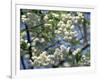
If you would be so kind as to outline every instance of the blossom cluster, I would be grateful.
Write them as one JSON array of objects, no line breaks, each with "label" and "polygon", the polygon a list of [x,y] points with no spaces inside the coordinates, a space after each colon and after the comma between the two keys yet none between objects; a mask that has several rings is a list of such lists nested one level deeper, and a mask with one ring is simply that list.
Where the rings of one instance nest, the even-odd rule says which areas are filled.
[{"label": "blossom cluster", "polygon": [[[43,67],[48,66],[46,67],[51,66],[55,66],[59,65],[60,62],[66,59],[69,53],[70,47],[67,48],[63,45],[61,45],[60,48],[56,48],[54,52],[54,54],[48,54],[48,52],[46,51],[41,52],[37,57],[34,52],[36,52],[34,51],[32,55],[34,56],[32,56],[33,62],[31,59],[30,61],[33,67],[38,67],[45,66]],[[37,50],[37,49],[34,48],[34,50],[38,51]]]},{"label": "blossom cluster", "polygon": [[[21,17],[21,21],[27,23],[30,29],[30,27],[34,27],[36,28],[32,28],[31,31],[29,29],[31,36],[31,43],[27,43],[29,42],[25,39],[24,38],[26,34],[26,32],[25,31],[21,33],[21,37],[20,42],[21,40],[21,46],[23,46],[21,50],[25,52],[24,50],[29,48],[31,44],[32,54],[32,56],[30,60],[29,61],[32,67],[36,68],[49,67],[57,66],[62,67],[69,67],[74,65],[73,62],[74,61],[76,56],[79,55],[81,55],[81,48],[78,48],[72,49],[71,46],[68,46],[68,47],[63,44],[62,44],[57,47],[51,49],[55,49],[53,51],[47,50],[44,49],[47,47],[48,47],[48,42],[52,43],[53,44],[55,42],[51,42],[51,39],[54,39],[58,35],[62,37],[64,41],[66,41],[72,45],[73,45],[72,41],[77,41],[77,38],[78,34],[77,30],[75,30],[76,25],[78,24],[82,24],[84,21],[84,17],[83,12],[77,12],[73,13],[69,12],[54,12],[50,11],[48,14],[48,12],[40,16],[40,14],[37,14],[33,12],[27,12],[27,13],[22,15]],[[80,63],[81,61],[82,65],[84,64],[90,64],[89,59],[89,58],[84,55],[82,55],[80,59]],[[29,54],[25,57],[28,57],[29,59]],[[37,25],[41,24],[42,22],[42,25],[38,26]],[[61,65],[62,60],[63,62]],[[47,40],[49,39],[50,41]]]}]

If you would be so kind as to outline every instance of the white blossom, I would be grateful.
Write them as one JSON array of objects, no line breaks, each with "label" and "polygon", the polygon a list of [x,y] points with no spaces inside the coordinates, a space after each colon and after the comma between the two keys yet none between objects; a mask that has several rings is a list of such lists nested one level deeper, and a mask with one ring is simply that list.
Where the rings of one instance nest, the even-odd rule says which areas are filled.
[{"label": "white blossom", "polygon": [[62,32],[59,30],[55,33],[60,34]]},{"label": "white blossom", "polygon": [[37,59],[37,56],[32,56],[32,59],[35,60]]},{"label": "white blossom", "polygon": [[24,40],[25,43],[28,43],[28,40]]},{"label": "white blossom", "polygon": [[48,55],[48,58],[53,59],[54,59],[54,55]]},{"label": "white blossom", "polygon": [[30,44],[30,43],[28,43],[27,45],[29,48]]},{"label": "white blossom", "polygon": [[42,54],[43,55],[47,55],[47,51],[43,51]]},{"label": "white blossom", "polygon": [[34,47],[32,47],[32,50],[35,52],[38,50]]},{"label": "white blossom", "polygon": [[68,54],[71,48],[69,47],[67,47],[67,51],[66,51]]},{"label": "white blossom", "polygon": [[59,18],[59,15],[56,13],[52,13],[53,16],[57,18]]},{"label": "white blossom", "polygon": [[64,29],[60,27],[58,30],[62,31]]},{"label": "white blossom", "polygon": [[53,19],[49,19],[49,22],[53,22]]},{"label": "white blossom", "polygon": [[65,23],[63,21],[59,21],[57,25],[58,27],[62,25],[63,24]]},{"label": "white blossom", "polygon": [[80,19],[80,17],[78,16],[76,16],[76,20],[79,21]]},{"label": "white blossom", "polygon": [[63,22],[63,24],[61,24],[61,27],[64,28],[66,26]]},{"label": "white blossom", "polygon": [[33,14],[31,12],[27,12],[27,16],[29,16]]},{"label": "white blossom", "polygon": [[86,60],[86,56],[84,55],[82,55],[82,59],[85,60]]},{"label": "white blossom", "polygon": [[66,27],[64,30],[63,28],[63,32],[66,32],[67,31]]},{"label": "white blossom", "polygon": [[69,33],[67,30],[65,33],[64,31],[65,35],[66,35],[70,34]]},{"label": "white blossom", "polygon": [[46,27],[50,26],[49,27],[53,26],[51,25],[53,24],[46,23],[43,25]]},{"label": "white blossom", "polygon": [[78,52],[75,50],[73,53],[73,55],[76,55]]},{"label": "white blossom", "polygon": [[39,38],[35,38],[34,41],[34,42],[39,41]]},{"label": "white blossom", "polygon": [[69,19],[73,18],[72,17],[70,12],[68,15],[67,13],[67,18]]},{"label": "white blossom", "polygon": [[61,52],[62,51],[64,51],[66,49],[65,45],[60,45]]},{"label": "white blossom", "polygon": [[48,15],[45,15],[43,19],[46,21],[49,19]]},{"label": "white blossom", "polygon": [[77,25],[78,22],[77,18],[76,20],[75,18],[74,23],[76,23]]},{"label": "white blossom", "polygon": [[73,25],[72,24],[71,29],[74,29],[75,26]]},{"label": "white blossom", "polygon": [[70,36],[69,35],[68,40],[72,40],[72,36]]},{"label": "white blossom", "polygon": [[31,43],[33,47],[34,46],[36,45],[36,41],[34,41]]},{"label": "white blossom", "polygon": [[45,40],[46,39],[42,38],[40,40],[41,43],[45,42]]},{"label": "white blossom", "polygon": [[69,37],[68,36],[64,36],[64,38],[66,41]]},{"label": "white blossom", "polygon": [[79,12],[77,13],[80,18],[84,18],[83,13],[81,12]]},{"label": "white blossom", "polygon": [[67,24],[72,25],[72,20],[67,20]]},{"label": "white blossom", "polygon": [[78,54],[81,50],[82,49],[78,48],[73,52],[73,56],[74,55]]},{"label": "white blossom", "polygon": [[22,15],[22,18],[26,18],[26,15]]},{"label": "white blossom", "polygon": [[71,25],[70,24],[66,24],[66,28],[69,29],[70,29]]}]

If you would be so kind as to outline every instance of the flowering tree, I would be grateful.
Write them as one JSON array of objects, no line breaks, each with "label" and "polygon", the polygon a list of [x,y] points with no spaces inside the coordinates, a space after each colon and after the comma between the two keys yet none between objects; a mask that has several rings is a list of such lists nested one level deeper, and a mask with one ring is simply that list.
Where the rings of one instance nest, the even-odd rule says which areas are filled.
[{"label": "flowering tree", "polygon": [[[23,69],[45,68],[50,68],[67,67],[86,66],[90,66],[90,27],[90,13],[88,12],[69,11],[61,11],[43,10],[37,10],[25,9],[21,9],[20,12],[21,19],[20,26],[21,31],[20,32],[20,47],[21,65]],[[27,68],[26,66],[27,64]]]}]

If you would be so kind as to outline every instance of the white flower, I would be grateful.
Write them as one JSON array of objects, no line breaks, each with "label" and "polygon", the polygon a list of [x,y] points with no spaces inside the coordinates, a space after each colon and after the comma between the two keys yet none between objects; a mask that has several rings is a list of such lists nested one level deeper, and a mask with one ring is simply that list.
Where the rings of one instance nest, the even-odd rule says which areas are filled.
[{"label": "white flower", "polygon": [[35,46],[36,44],[36,42],[34,40],[32,43],[32,46]]},{"label": "white flower", "polygon": [[48,55],[48,58],[53,59],[55,58],[54,55]]},{"label": "white flower", "polygon": [[43,19],[46,21],[49,19],[48,15],[45,15]]},{"label": "white flower", "polygon": [[84,55],[82,55],[82,59],[85,60],[86,60],[86,56]]},{"label": "white flower", "polygon": [[56,13],[52,13],[52,17],[53,16],[57,18],[59,18],[59,15]]},{"label": "white flower", "polygon": [[29,62],[32,66],[33,65],[33,61],[31,60],[29,60]]},{"label": "white flower", "polygon": [[65,35],[66,35],[70,34],[69,33],[67,30],[65,33],[64,31]]},{"label": "white flower", "polygon": [[43,55],[47,55],[47,51],[43,51],[42,54]]},{"label": "white flower", "polygon": [[32,14],[31,12],[27,12],[27,14],[28,16]]},{"label": "white flower", "polygon": [[72,36],[70,36],[69,35],[68,40],[72,40]]},{"label": "white flower", "polygon": [[62,53],[66,48],[65,45],[61,45],[60,48]]},{"label": "white flower", "polygon": [[26,15],[22,15],[22,18],[26,18]]},{"label": "white flower", "polygon": [[39,41],[39,38],[35,38],[34,41],[34,42]]},{"label": "white flower", "polygon": [[60,54],[61,50],[58,48],[56,48],[54,54],[54,56],[58,56]]},{"label": "white flower", "polygon": [[76,55],[78,52],[76,50],[71,54]]},{"label": "white flower", "polygon": [[55,33],[59,32],[57,31],[59,30],[55,30]]},{"label": "white flower", "polygon": [[34,47],[32,47],[32,50],[35,52],[38,50]]},{"label": "white flower", "polygon": [[68,14],[62,13],[61,16],[62,21],[64,21],[68,18],[67,15]]},{"label": "white flower", "polygon": [[73,52],[73,56],[74,55],[78,54],[81,50],[82,49],[78,48]]},{"label": "white flower", "polygon": [[60,34],[62,32],[59,30],[58,29],[57,34]]},{"label": "white flower", "polygon": [[70,50],[70,47],[68,47],[66,51],[68,54]]},{"label": "white flower", "polygon": [[40,41],[41,43],[45,42],[45,39],[43,38],[42,37]]},{"label": "white flower", "polygon": [[66,28],[62,30],[65,32],[68,30]]},{"label": "white flower", "polygon": [[43,58],[41,60],[41,61],[45,61],[48,57],[47,56],[47,52],[45,51],[41,53],[39,57]]},{"label": "white flower", "polygon": [[74,29],[75,26],[73,25],[72,24],[71,29]]},{"label": "white flower", "polygon": [[66,25],[67,24],[62,23],[64,24],[61,24],[61,28],[64,29]]},{"label": "white flower", "polygon": [[72,25],[72,20],[67,20],[67,24]]},{"label": "white flower", "polygon": [[76,16],[76,19],[77,21],[81,19],[80,18],[79,16]]},{"label": "white flower", "polygon": [[51,27],[53,25],[51,24],[47,23],[43,25],[46,27],[49,27],[47,26]]},{"label": "white flower", "polygon": [[37,56],[37,60],[41,61],[42,57],[40,55],[38,58]]},{"label": "white flower", "polygon": [[62,21],[66,21],[66,18],[64,17],[62,17]]},{"label": "white flower", "polygon": [[68,15],[67,13],[67,18],[69,19],[73,18],[72,17],[70,12]]},{"label": "white flower", "polygon": [[61,31],[64,29],[60,27],[60,28],[57,29]]},{"label": "white flower", "polygon": [[87,56],[83,55],[81,56],[84,58]]},{"label": "white flower", "polygon": [[84,18],[83,13],[81,12],[79,12],[77,13],[79,17]]},{"label": "white flower", "polygon": [[64,38],[66,41],[69,37],[68,36],[64,36]]},{"label": "white flower", "polygon": [[28,43],[27,45],[29,48],[30,44],[30,43]]},{"label": "white flower", "polygon": [[23,41],[26,43],[29,41],[25,40]]},{"label": "white flower", "polygon": [[70,24],[66,24],[66,28],[68,29],[72,26]]},{"label": "white flower", "polygon": [[65,23],[63,21],[59,21],[59,23],[57,25],[58,27],[62,25],[63,24]]},{"label": "white flower", "polygon": [[72,16],[72,21],[75,21],[76,17],[77,16]]},{"label": "white flower", "polygon": [[75,18],[74,23],[76,23],[77,25],[78,22],[77,18],[76,20]]},{"label": "white flower", "polygon": [[80,52],[82,50],[79,48],[77,48],[77,52]]},{"label": "white flower", "polygon": [[56,52],[60,52],[60,49],[58,48],[55,49]]},{"label": "white flower", "polygon": [[27,18],[22,18],[22,22],[26,22],[27,20]]},{"label": "white flower", "polygon": [[66,49],[65,45],[60,45],[61,50],[62,48]]},{"label": "white flower", "polygon": [[66,17],[67,16],[64,12],[63,14],[62,12],[61,17]]},{"label": "white flower", "polygon": [[22,15],[21,18],[23,22],[27,21],[26,15]]},{"label": "white flower", "polygon": [[49,22],[53,22],[53,19],[50,19]]},{"label": "white flower", "polygon": [[35,54],[36,53],[32,52],[32,56],[35,56]]},{"label": "white flower", "polygon": [[84,20],[84,19],[81,20],[83,24]]}]

